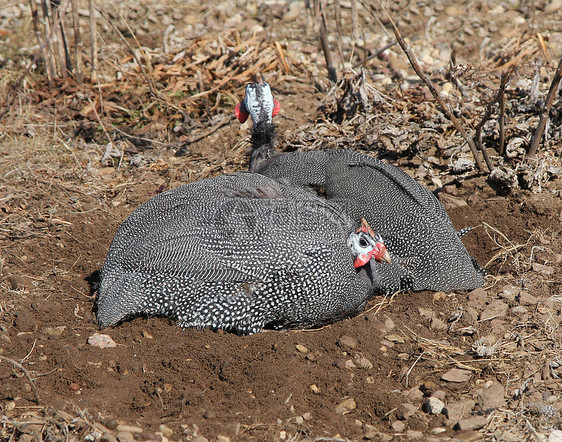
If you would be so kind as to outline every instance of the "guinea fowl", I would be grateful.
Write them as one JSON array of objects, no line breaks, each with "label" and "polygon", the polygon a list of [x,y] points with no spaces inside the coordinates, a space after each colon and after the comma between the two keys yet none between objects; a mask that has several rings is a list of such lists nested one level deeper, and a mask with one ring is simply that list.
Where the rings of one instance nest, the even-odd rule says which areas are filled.
[{"label": "guinea fowl", "polygon": [[[347,150],[317,151],[286,153],[277,152],[274,145],[275,133],[272,117],[279,109],[279,105],[273,98],[269,85],[258,75],[253,83],[247,86],[245,99],[236,106],[235,112],[240,121],[244,121],[249,113],[262,126],[254,129],[253,136],[267,134],[262,145],[253,148],[250,154],[250,170],[289,184],[321,190],[323,195],[330,201],[337,204],[355,222],[364,216],[372,227],[381,234],[396,265],[391,269],[395,271],[399,265],[412,274],[410,280],[402,278],[401,288],[417,290],[469,290],[482,286],[484,278],[483,273],[474,259],[470,257],[443,206],[432,193],[398,168],[366,155]],[[392,273],[387,276],[380,274],[381,284],[396,288],[396,274]],[[254,116],[255,111],[272,110],[268,118]],[[393,280],[389,283],[387,277]]]},{"label": "guinea fowl", "polygon": [[336,205],[317,197],[308,191],[283,184],[259,174],[240,172],[205,179],[164,192],[150,199],[134,211],[118,229],[100,273],[97,319],[101,326],[113,326],[125,319],[143,314],[165,316],[177,320],[181,327],[207,327],[227,330],[243,335],[257,332],[266,327],[278,329],[309,327],[333,321],[357,312],[377,290],[379,282],[372,260],[391,262],[382,239],[364,223],[354,231],[351,220]]}]

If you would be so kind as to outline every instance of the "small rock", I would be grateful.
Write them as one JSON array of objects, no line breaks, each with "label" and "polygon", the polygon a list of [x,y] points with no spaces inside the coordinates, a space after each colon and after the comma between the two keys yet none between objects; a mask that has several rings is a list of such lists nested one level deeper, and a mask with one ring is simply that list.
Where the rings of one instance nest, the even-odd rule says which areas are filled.
[{"label": "small rock", "polygon": [[399,405],[395,412],[397,419],[401,420],[405,420],[412,416],[417,410],[417,407],[411,404],[407,403],[402,403],[404,404]]},{"label": "small rock", "polygon": [[115,436],[110,433],[105,433],[101,436],[100,441],[101,442],[118,442],[118,440]]},{"label": "small rock", "polygon": [[123,424],[119,424],[116,428],[117,433],[118,432],[125,432],[133,434],[141,433],[144,431],[141,427],[131,426]]},{"label": "small rock", "polygon": [[538,299],[536,297],[525,291],[521,291],[517,297],[517,301],[522,305],[534,306],[538,303]]},{"label": "small rock", "polygon": [[507,285],[502,288],[502,292],[498,295],[502,298],[507,300],[511,302],[515,302],[515,297],[518,295],[521,290],[520,288],[512,285]]},{"label": "small rock", "polygon": [[296,416],[295,419],[295,423],[299,424],[299,425],[304,423],[304,418],[301,416]]},{"label": "small rock", "polygon": [[447,404],[447,414],[448,418],[452,421],[457,422],[466,416],[468,416],[475,406],[476,402],[471,399],[467,399],[458,402]]},{"label": "small rock", "polygon": [[435,316],[435,312],[433,310],[421,307],[420,308],[419,306],[418,311],[421,317],[429,321],[430,320]]},{"label": "small rock", "polygon": [[367,369],[372,369],[373,367],[373,363],[369,360],[367,358],[360,356],[362,357],[357,357],[355,360],[356,365],[360,368]]},{"label": "small rock", "polygon": [[462,383],[467,381],[471,378],[472,374],[471,370],[466,370],[457,368],[453,368],[446,373],[442,375],[441,379],[448,382]]},{"label": "small rock", "polygon": [[299,352],[305,354],[309,352],[308,348],[300,344],[297,344],[295,347]]},{"label": "small rock", "polygon": [[504,396],[504,388],[498,383],[494,382],[490,387],[481,391],[478,395],[478,402],[480,406],[483,410],[488,410],[497,408],[504,407],[506,403]]},{"label": "small rock", "polygon": [[480,416],[473,416],[459,421],[454,427],[455,430],[460,431],[473,430],[478,429],[484,427],[487,423],[486,417]]},{"label": "small rock", "polygon": [[116,436],[119,442],[134,442],[135,439],[131,433],[123,431],[118,431],[120,432],[117,432]]},{"label": "small rock", "polygon": [[511,311],[516,314],[520,315],[523,314],[528,313],[528,309],[525,307],[521,305],[520,305],[513,307]]},{"label": "small rock", "polygon": [[358,343],[357,339],[354,338],[349,336],[344,335],[340,337],[338,341],[338,345],[341,347],[348,347],[352,349],[354,349],[357,347]]},{"label": "small rock", "polygon": [[320,393],[320,389],[316,384],[312,384],[310,387],[311,391],[315,394],[319,394]]},{"label": "small rock", "polygon": [[447,429],[442,427],[437,427],[433,429],[432,428],[431,433],[436,435],[441,434],[447,431]]},{"label": "small rock", "polygon": [[[458,440],[464,442],[472,442],[481,441],[485,439],[483,434],[479,432],[475,431],[461,431],[455,435],[455,440]],[[504,440],[503,438],[500,440]]]},{"label": "small rock", "polygon": [[349,359],[345,361],[345,368],[347,368],[352,369],[357,368],[356,364],[350,359]]},{"label": "small rock", "polygon": [[482,288],[477,288],[469,293],[468,296],[469,301],[476,304],[484,302],[487,298],[488,295],[486,291]]},{"label": "small rock", "polygon": [[431,397],[434,397],[441,400],[441,401],[445,401],[446,395],[445,391],[441,390],[437,390],[431,394]]},{"label": "small rock", "polygon": [[87,339],[89,344],[95,347],[104,348],[112,348],[118,346],[109,335],[103,334],[95,333]]},{"label": "small rock", "polygon": [[417,401],[421,401],[423,398],[423,393],[420,389],[419,387],[414,387],[408,391],[408,397],[412,400]]},{"label": "small rock", "polygon": [[385,338],[387,340],[390,342],[396,343],[400,343],[401,344],[405,342],[405,340],[402,336],[394,334],[389,334],[391,335],[386,335]]},{"label": "small rock", "polygon": [[416,440],[423,440],[424,438],[424,436],[422,432],[417,430],[409,430],[407,431],[406,432],[406,438]]},{"label": "small rock", "polygon": [[337,414],[347,414],[356,409],[357,405],[355,399],[350,397],[345,399],[337,405],[335,410]]},{"label": "small rock", "polygon": [[480,317],[480,321],[492,320],[491,319],[505,316],[509,308],[508,304],[502,301],[498,300],[494,300],[481,312]]},{"label": "small rock", "polygon": [[405,424],[401,421],[394,421],[391,426],[394,431],[400,433],[404,431],[405,429]]},{"label": "small rock", "polygon": [[54,337],[60,337],[66,328],[66,326],[60,326],[56,327],[47,327],[43,329],[43,334]]},{"label": "small rock", "polygon": [[447,329],[447,325],[445,322],[440,319],[434,317],[434,318],[431,319],[430,328],[436,330],[445,330]]},{"label": "small rock", "polygon": [[464,199],[456,197],[440,192],[439,197],[439,199],[443,205],[447,210],[464,207],[468,206],[468,204]]},{"label": "small rock", "polygon": [[430,397],[426,399],[426,400],[423,407],[424,411],[430,414],[435,414],[433,415],[439,414],[442,412],[445,407],[445,405],[441,400],[434,397]]},{"label": "small rock", "polygon": [[424,394],[429,395],[434,391],[438,390],[438,385],[434,382],[430,380],[429,380],[425,382],[420,386],[420,389]]},{"label": "small rock", "polygon": [[395,327],[395,325],[392,319],[388,317],[386,317],[384,321],[384,325],[387,330],[390,331],[394,329]]}]

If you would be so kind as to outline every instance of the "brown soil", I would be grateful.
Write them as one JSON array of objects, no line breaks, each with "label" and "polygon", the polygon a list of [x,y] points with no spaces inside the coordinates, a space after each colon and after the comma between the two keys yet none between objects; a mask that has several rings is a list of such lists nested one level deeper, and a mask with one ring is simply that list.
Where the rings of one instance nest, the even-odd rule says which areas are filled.
[{"label": "brown soil", "polygon": [[[163,432],[170,440],[191,440],[199,436],[217,440],[293,440],[321,438],[359,439],[480,437],[514,439],[529,437],[528,419],[534,430],[546,435],[561,424],[532,411],[543,403],[562,411],[562,388],[555,363],[560,352],[562,311],[560,302],[562,271],[562,179],[554,177],[544,184],[541,194],[517,189],[506,195],[495,192],[481,175],[445,187],[442,193],[469,204],[465,207],[446,206],[456,228],[477,227],[463,239],[470,253],[488,270],[486,289],[469,293],[399,293],[392,297],[373,299],[364,313],[318,330],[268,331],[245,337],[206,330],[183,330],[164,318],[138,318],[101,332],[95,321],[95,297],[87,280],[101,265],[118,226],[139,204],[162,190],[216,173],[244,169],[243,155],[235,154],[237,123],[228,124],[203,140],[189,146],[188,157],[177,157],[168,149],[150,152],[154,160],[139,167],[104,167],[98,163],[104,147],[82,144],[79,152],[68,151],[61,141],[10,132],[10,143],[3,142],[1,154],[6,161],[0,191],[1,236],[0,241],[0,404],[2,408],[0,438],[36,437],[100,439],[137,431],[117,424],[141,427],[137,440],[161,440]],[[295,130],[301,122],[313,123],[318,114],[314,111],[326,93],[314,92],[314,80],[308,79],[298,96],[279,86],[275,93],[286,109],[279,122],[281,136]],[[445,413],[433,415],[422,410],[422,403],[430,396],[440,397],[447,405],[474,398],[473,416],[488,416],[488,424],[475,428],[481,432],[458,432]],[[490,411],[479,397],[488,380],[503,386],[503,402]],[[469,368],[473,374],[466,382],[446,382],[440,377],[455,366]],[[478,317],[491,303],[501,300],[509,306],[507,314],[486,320]],[[108,333],[118,346],[101,349],[87,344],[93,333]],[[394,426],[399,405],[410,402],[419,409],[404,421],[405,427]],[[473,347],[484,337],[495,342],[495,351],[486,357],[476,357]],[[507,297],[508,285],[534,298],[524,302]],[[412,166],[411,158],[398,158],[397,165]],[[472,325],[472,333],[461,331]],[[452,315],[462,310],[459,320]]]}]

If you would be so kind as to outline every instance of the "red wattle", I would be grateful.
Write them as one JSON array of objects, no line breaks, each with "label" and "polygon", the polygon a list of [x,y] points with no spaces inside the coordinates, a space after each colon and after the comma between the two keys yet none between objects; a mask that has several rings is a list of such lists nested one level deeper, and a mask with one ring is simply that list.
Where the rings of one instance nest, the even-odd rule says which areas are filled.
[{"label": "red wattle", "polygon": [[372,257],[368,255],[370,254],[365,254],[357,256],[354,262],[354,268],[358,268],[368,263],[371,258]]},{"label": "red wattle", "polygon": [[280,103],[276,100],[274,100],[274,106],[272,114],[272,116],[276,116],[279,112],[281,108],[281,107]]},{"label": "red wattle", "polygon": [[240,123],[244,123],[248,118],[249,117],[249,113],[244,110],[243,105],[244,107],[243,102],[241,102],[236,105],[234,112],[236,117],[239,121]]}]

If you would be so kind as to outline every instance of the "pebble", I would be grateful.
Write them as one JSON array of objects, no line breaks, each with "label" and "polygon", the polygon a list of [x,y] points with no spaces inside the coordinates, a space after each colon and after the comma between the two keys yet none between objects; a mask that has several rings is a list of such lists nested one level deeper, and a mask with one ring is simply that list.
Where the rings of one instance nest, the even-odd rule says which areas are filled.
[{"label": "pebble", "polygon": [[445,322],[440,319],[434,317],[434,318],[431,319],[430,328],[436,330],[445,330],[447,329],[447,325]]},{"label": "pebble", "polygon": [[308,348],[300,344],[297,344],[295,347],[299,352],[305,354],[309,352]]},{"label": "pebble", "polygon": [[519,305],[517,306],[512,308],[512,312],[516,314],[523,314],[528,313],[528,309],[525,307],[521,305]]},{"label": "pebble", "polygon": [[43,334],[53,337],[60,337],[66,328],[66,326],[60,326],[56,327],[47,327],[42,330]]},{"label": "pebble", "polygon": [[401,420],[405,420],[412,416],[417,410],[417,407],[409,403],[404,403],[400,405],[399,405],[397,409],[396,410],[396,415],[397,419]]},{"label": "pebble", "polygon": [[495,300],[490,303],[480,314],[480,321],[490,320],[494,318],[501,317],[505,316],[508,310],[509,306],[504,302],[499,300]]},{"label": "pebble", "polygon": [[468,399],[453,403],[447,404],[447,414],[450,421],[457,422],[466,416],[468,416],[475,406],[476,402],[471,399]]},{"label": "pebble", "polygon": [[504,407],[506,403],[504,396],[504,389],[501,384],[494,382],[490,387],[481,391],[478,395],[478,402],[480,406],[483,410],[488,410],[497,408]]},{"label": "pebble", "polygon": [[475,303],[484,303],[488,295],[486,291],[482,288],[477,288],[469,293],[468,296],[469,301]]},{"label": "pebble", "polygon": [[502,288],[502,291],[500,295],[499,296],[514,302],[516,296],[518,295],[521,290],[520,288],[512,285],[507,285]]},{"label": "pebble", "polygon": [[436,415],[441,413],[445,407],[445,404],[440,399],[433,397],[429,397],[425,402],[423,408],[427,413]]},{"label": "pebble", "polygon": [[471,378],[472,374],[471,370],[466,370],[457,368],[453,368],[446,373],[442,375],[441,379],[448,382],[462,383],[467,381]]},{"label": "pebble", "polygon": [[87,339],[89,344],[95,347],[104,348],[112,348],[118,346],[109,335],[103,334],[95,333]]},{"label": "pebble", "polygon": [[402,421],[394,421],[391,426],[394,431],[400,433],[404,431],[406,426],[405,425]]},{"label": "pebble", "polygon": [[372,369],[373,367],[373,363],[369,360],[367,358],[360,356],[362,357],[357,357],[355,360],[356,365],[360,368],[367,369]]},{"label": "pebble", "polygon": [[385,338],[388,341],[394,343],[399,343],[401,344],[405,342],[405,340],[403,336],[394,334],[389,334],[391,335],[386,335]]},{"label": "pebble", "polygon": [[[462,431],[456,434],[455,436],[455,440],[458,440],[464,442],[473,442],[480,441],[484,440],[484,435],[476,431],[470,431],[472,430],[468,431]],[[503,437],[502,440],[504,440]]]},{"label": "pebble", "polygon": [[442,427],[437,427],[431,430],[432,435],[433,434],[437,434],[435,435],[441,434],[447,431],[447,429]]},{"label": "pebble", "polygon": [[337,405],[335,410],[336,414],[340,414],[341,415],[346,414],[356,409],[357,405],[355,399],[350,397],[350,398],[345,399]]},{"label": "pebble", "polygon": [[345,368],[354,369],[352,368],[357,368],[357,366],[351,359],[349,359],[344,362]]},{"label": "pebble", "polygon": [[487,423],[486,417],[482,416],[473,416],[468,418],[461,420],[454,426],[454,429],[459,431],[472,430],[478,429],[484,427]]},{"label": "pebble", "polygon": [[117,432],[116,436],[119,442],[134,442],[135,439],[131,433],[124,431],[121,431]]},{"label": "pebble", "polygon": [[517,297],[517,301],[522,305],[534,306],[538,303],[538,299],[534,296],[525,291],[521,291]]},{"label": "pebble", "polygon": [[135,434],[144,432],[143,431],[143,429],[139,427],[122,424],[118,424],[120,425],[117,425],[116,430],[118,432],[125,432]]},{"label": "pebble", "polygon": [[418,311],[421,317],[429,321],[430,320],[435,316],[435,312],[433,310],[421,307],[420,308],[419,306]]},{"label": "pebble", "polygon": [[409,398],[415,401],[421,401],[423,398],[423,393],[420,389],[419,387],[413,387],[413,388],[409,390],[407,395],[408,395]]},{"label": "pebble", "polygon": [[409,430],[407,431],[406,432],[406,438],[416,440],[423,440],[424,438],[424,436],[422,432],[417,430]]},{"label": "pebble", "polygon": [[319,394],[320,393],[320,389],[316,384],[312,384],[310,387],[311,391],[315,394]]},{"label": "pebble", "polygon": [[357,339],[354,338],[349,336],[344,335],[340,337],[338,341],[338,345],[341,347],[348,347],[352,349],[354,349],[357,347],[358,343]]}]

